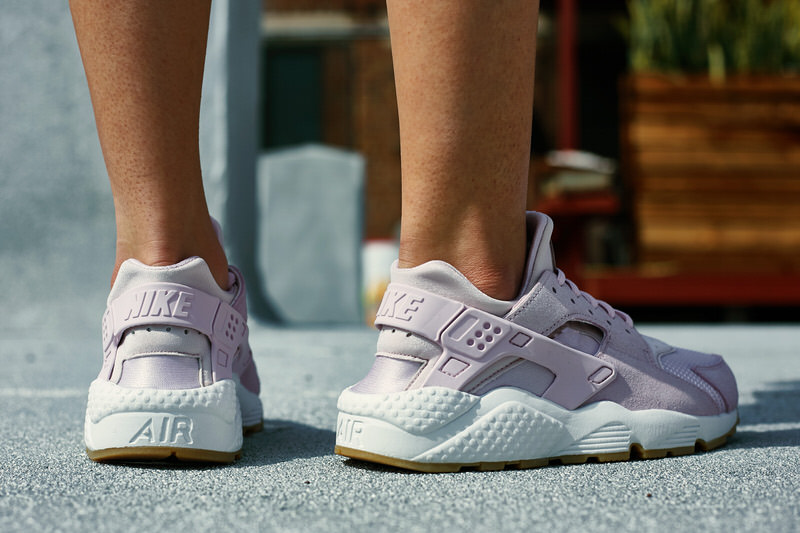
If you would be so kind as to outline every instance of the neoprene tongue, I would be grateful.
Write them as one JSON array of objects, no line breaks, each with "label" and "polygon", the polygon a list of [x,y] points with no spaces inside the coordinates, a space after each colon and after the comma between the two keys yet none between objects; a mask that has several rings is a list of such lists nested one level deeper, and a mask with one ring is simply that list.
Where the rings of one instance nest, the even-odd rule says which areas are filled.
[{"label": "neoprene tongue", "polygon": [[527,227],[529,243],[528,257],[525,277],[521,286],[520,297],[530,291],[544,272],[555,270],[555,262],[552,250],[551,239],[553,228],[553,222],[548,216],[537,212],[527,212]]}]

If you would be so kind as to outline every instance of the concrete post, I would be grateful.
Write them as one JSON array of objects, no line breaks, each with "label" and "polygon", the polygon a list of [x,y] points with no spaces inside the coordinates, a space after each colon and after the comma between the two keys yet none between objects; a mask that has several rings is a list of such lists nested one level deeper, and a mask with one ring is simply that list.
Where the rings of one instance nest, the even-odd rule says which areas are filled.
[{"label": "concrete post", "polygon": [[[4,281],[0,320],[0,330],[17,334],[51,328],[95,334],[104,307],[114,256],[114,226],[113,205],[96,131],[88,90],[66,0],[4,0],[0,12],[0,211],[0,275]],[[254,188],[257,145],[258,60],[260,31],[260,0],[214,0],[201,119],[201,154],[211,212],[224,224],[229,255],[257,283],[253,267]]]}]

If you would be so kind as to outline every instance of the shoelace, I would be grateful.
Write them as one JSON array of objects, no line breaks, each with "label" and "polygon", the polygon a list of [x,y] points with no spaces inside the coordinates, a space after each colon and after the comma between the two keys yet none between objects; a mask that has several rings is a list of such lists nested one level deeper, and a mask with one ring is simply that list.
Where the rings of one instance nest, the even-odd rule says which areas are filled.
[{"label": "shoelace", "polygon": [[604,301],[595,299],[593,296],[579,289],[575,283],[568,279],[562,270],[556,268],[557,276],[557,281],[560,286],[567,285],[573,292],[576,296],[585,298],[590,304],[594,308],[600,307],[605,310],[610,317],[614,318],[617,316],[621,317],[630,328],[634,326],[633,322],[629,315],[612,307],[611,305]]}]

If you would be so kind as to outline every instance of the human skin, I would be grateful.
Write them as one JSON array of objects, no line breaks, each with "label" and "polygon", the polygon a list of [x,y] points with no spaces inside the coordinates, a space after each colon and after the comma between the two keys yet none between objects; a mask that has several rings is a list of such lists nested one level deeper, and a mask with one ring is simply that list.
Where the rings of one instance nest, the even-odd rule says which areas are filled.
[{"label": "human skin", "polygon": [[536,33],[539,2],[526,0],[436,0],[387,0],[399,113],[402,162],[402,213],[399,267],[412,267],[437,258],[452,264],[485,293],[499,299],[513,299],[519,291],[526,253],[525,208],[530,155]]},{"label": "human skin", "polygon": [[[517,296],[526,254],[525,209],[532,117],[534,66],[538,2],[526,0],[391,0],[387,1],[399,108],[402,161],[402,210],[399,266],[412,267],[437,258],[453,265],[486,294],[503,300]],[[205,259],[220,286],[227,286],[227,260],[212,228],[203,189],[198,142],[200,100],[210,7],[209,0],[141,0],[134,2],[112,2],[101,0],[70,0],[71,9],[93,103],[100,140],[113,193],[117,227],[116,262],[112,282],[121,263],[132,257],[150,265],[169,265],[195,255]]]},{"label": "human skin", "polygon": [[210,0],[147,0],[119,2],[99,0],[70,0],[70,6],[91,95],[100,140],[114,199],[117,232],[116,259],[112,282],[120,265],[127,259],[135,258],[149,265],[170,265],[192,256],[204,257],[219,285],[225,289],[228,283],[227,260],[212,226],[204,194],[199,153],[199,114],[204,62],[210,11]]}]

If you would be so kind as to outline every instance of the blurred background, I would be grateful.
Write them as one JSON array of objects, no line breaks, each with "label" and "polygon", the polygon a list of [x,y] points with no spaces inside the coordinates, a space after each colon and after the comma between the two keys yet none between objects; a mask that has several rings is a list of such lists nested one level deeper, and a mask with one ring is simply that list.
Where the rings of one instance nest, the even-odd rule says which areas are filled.
[{"label": "blurred background", "polygon": [[[800,317],[800,43],[800,0],[541,0],[529,207],[549,213],[556,221],[555,247],[559,266],[585,290],[645,321],[797,321]],[[211,213],[224,223],[227,251],[248,277],[252,310],[263,320],[293,324],[366,323],[385,283],[388,265],[395,255],[400,208],[400,153],[389,36],[383,0],[215,0],[204,89],[200,139]],[[113,208],[66,0],[5,0],[0,17],[0,263],[5,281],[0,333],[26,335],[45,326],[94,331],[103,307],[113,260]]]},{"label": "blurred background", "polygon": [[[540,17],[529,208],[546,212],[556,219],[556,256],[561,268],[589,292],[649,320],[797,320],[800,297],[800,82],[800,1],[764,1],[664,0],[542,0]],[[400,162],[389,43],[384,4],[381,0],[273,0],[265,3],[262,125],[261,146],[265,149],[309,140],[356,150],[366,157],[365,235],[367,242],[395,237],[400,211]]]}]

